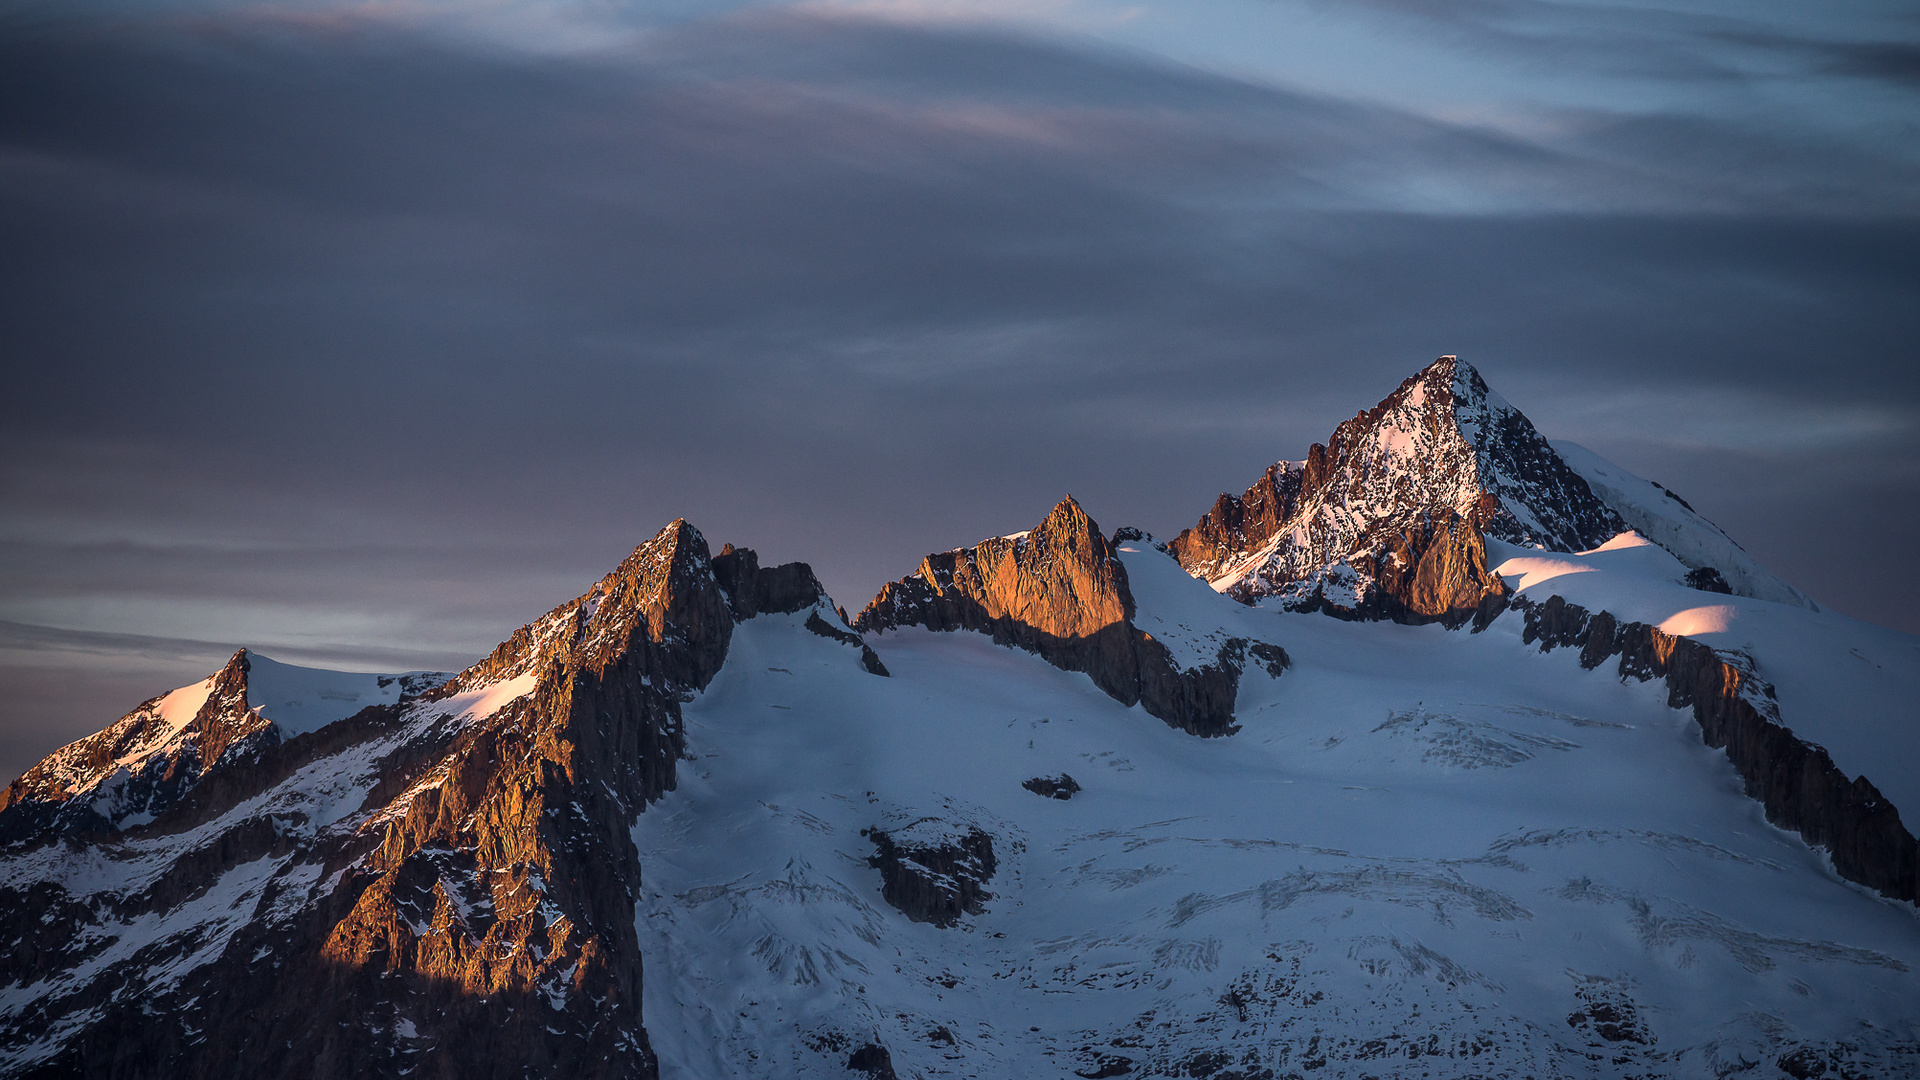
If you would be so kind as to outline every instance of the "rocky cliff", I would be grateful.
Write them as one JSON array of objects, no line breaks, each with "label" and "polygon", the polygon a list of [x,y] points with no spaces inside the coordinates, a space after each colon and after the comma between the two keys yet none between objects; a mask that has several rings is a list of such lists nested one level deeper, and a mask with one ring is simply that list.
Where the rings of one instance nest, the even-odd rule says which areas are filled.
[{"label": "rocky cliff", "polygon": [[1295,610],[1319,610],[1349,618],[1390,618],[1407,622],[1462,621],[1502,587],[1486,566],[1484,538],[1565,551],[1594,548],[1625,528],[1621,520],[1567,465],[1524,416],[1493,391],[1470,365],[1446,355],[1410,378],[1379,404],[1340,424],[1325,444],[1313,444],[1304,461],[1276,463],[1241,497],[1222,494],[1204,517],[1168,545],[1187,570],[1245,603],[1274,594]]},{"label": "rocky cliff", "polygon": [[[9,1076],[654,1076],[655,1066],[640,1014],[641,967],[633,911],[642,873],[629,831],[646,804],[672,788],[685,744],[679,705],[721,669],[736,621],[825,603],[814,574],[801,563],[762,569],[750,550],[711,556],[698,530],[676,520],[587,592],[512,635],[482,661],[434,689],[283,740],[244,706],[245,653],[207,682],[205,699],[182,724],[178,701],[151,701],[111,729],[49,760],[14,786],[6,816],[20,823],[4,853],[12,880],[0,890],[10,952],[0,978],[32,1004],[10,1013],[0,1034]],[[174,731],[171,754],[141,760],[159,778],[200,776],[198,784],[151,784],[113,846],[63,847],[72,831],[24,813],[54,800],[73,768],[125,757],[154,741],[162,726]]]},{"label": "rocky cliff", "polygon": [[[1126,571],[1113,546],[1075,500],[1068,495],[1031,531],[987,540],[975,546],[927,556],[916,573],[885,586],[853,622],[858,631],[880,633],[911,625],[938,631],[964,630],[988,634],[998,643],[1022,648],[1065,670],[1085,673],[1107,694],[1128,705],[1136,703],[1171,725],[1199,735],[1221,735],[1233,731],[1234,700],[1250,642],[1237,638],[1223,645],[1212,662],[1182,668],[1165,644],[1133,626],[1134,601],[1128,587]],[[1263,643],[1279,660],[1268,662],[1275,672],[1285,665],[1284,652]]]},{"label": "rocky cliff", "polygon": [[1512,602],[1525,619],[1523,640],[1547,652],[1560,647],[1579,648],[1581,667],[1591,670],[1617,656],[1616,670],[1622,679],[1665,681],[1670,707],[1690,708],[1706,745],[1723,751],[1741,777],[1748,795],[1762,804],[1769,821],[1826,850],[1838,874],[1896,900],[1920,901],[1920,844],[1903,824],[1898,811],[1865,776],[1850,779],[1821,747],[1801,740],[1782,722],[1772,686],[1758,678],[1751,658],[1714,650],[1703,643],[1638,622],[1623,622],[1607,611],[1592,613],[1555,595],[1541,603],[1522,596]]}]

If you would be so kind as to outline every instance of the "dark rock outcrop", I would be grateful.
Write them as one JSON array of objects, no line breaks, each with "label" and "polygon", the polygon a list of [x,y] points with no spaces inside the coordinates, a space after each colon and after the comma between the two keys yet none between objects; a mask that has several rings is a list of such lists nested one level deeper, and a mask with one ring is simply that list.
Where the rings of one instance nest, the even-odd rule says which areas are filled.
[{"label": "dark rock outcrop", "polygon": [[1809,844],[1825,847],[1838,874],[1896,900],[1920,902],[1920,844],[1902,823],[1898,811],[1864,776],[1850,779],[1833,762],[1825,749],[1800,739],[1781,722],[1772,687],[1757,677],[1752,660],[1637,622],[1622,622],[1608,612],[1592,613],[1555,595],[1542,603],[1518,596],[1511,605],[1525,616],[1523,640],[1542,649],[1579,648],[1581,666],[1590,670],[1617,656],[1616,671],[1622,679],[1665,680],[1670,707],[1691,709],[1706,744],[1724,751],[1743,781],[1748,795],[1761,803],[1770,823],[1799,833]]},{"label": "dark rock outcrop", "polygon": [[1291,666],[1291,659],[1283,649],[1268,642],[1249,642],[1248,651],[1259,662],[1271,677],[1278,678]]},{"label": "dark rock outcrop", "polygon": [[852,623],[858,631],[880,633],[911,625],[939,631],[966,630],[990,635],[997,643],[1022,648],[1065,670],[1085,673],[1106,693],[1128,706],[1136,703],[1174,727],[1204,736],[1231,734],[1238,683],[1249,642],[1233,638],[1211,663],[1183,669],[1166,645],[1133,625],[1135,605],[1117,549],[1069,495],[1032,531],[926,557],[915,574],[885,586]]},{"label": "dark rock outcrop", "polygon": [[814,605],[825,597],[825,592],[809,565],[800,561],[762,569],[756,551],[727,544],[711,561],[713,575],[725,595],[737,621],[742,621],[764,613],[795,613]]},{"label": "dark rock outcrop", "polygon": [[1384,535],[1373,550],[1351,560],[1349,574],[1342,567],[1319,577],[1305,593],[1288,603],[1291,609],[1304,612],[1319,611],[1344,619],[1365,621],[1386,620],[1408,624],[1440,623],[1453,628],[1469,622],[1481,609],[1509,592],[1503,581],[1488,567],[1484,535],[1469,518],[1454,515],[1438,523],[1426,518],[1405,531]]},{"label": "dark rock outcrop", "polygon": [[804,625],[807,630],[817,635],[860,649],[862,666],[871,674],[887,678],[890,674],[875,652],[859,635],[832,625],[816,613],[812,614]]},{"label": "dark rock outcrop", "polygon": [[1029,791],[1042,796],[1066,802],[1083,789],[1069,774],[1062,773],[1055,777],[1034,777],[1023,782],[1022,787]]},{"label": "dark rock outcrop", "polygon": [[848,1057],[847,1066],[848,1071],[861,1073],[869,1080],[897,1080],[897,1075],[892,1064],[890,1052],[883,1046],[876,1043],[868,1043],[852,1051]]},{"label": "dark rock outcrop", "polygon": [[868,858],[869,866],[881,871],[883,899],[913,921],[930,923],[944,928],[953,926],[962,915],[984,913],[984,901],[993,897],[984,887],[997,868],[991,836],[973,825],[952,836],[926,827],[933,822],[923,821],[893,833],[876,828],[862,831],[874,844],[877,852]]},{"label": "dark rock outcrop", "polygon": [[1733,589],[1716,567],[1706,566],[1690,570],[1685,577],[1685,583],[1690,587],[1703,591],[1729,595],[1733,594]]},{"label": "dark rock outcrop", "polygon": [[[728,544],[712,561],[714,577],[725,593],[736,622],[764,614],[792,614],[817,605],[827,596],[808,563],[794,562],[770,568],[760,568],[756,552]],[[862,665],[869,673],[885,677],[889,674],[877,655],[858,634],[833,625],[816,611],[810,614],[804,625],[810,632],[860,650]],[[845,614],[836,610],[843,622]]]}]

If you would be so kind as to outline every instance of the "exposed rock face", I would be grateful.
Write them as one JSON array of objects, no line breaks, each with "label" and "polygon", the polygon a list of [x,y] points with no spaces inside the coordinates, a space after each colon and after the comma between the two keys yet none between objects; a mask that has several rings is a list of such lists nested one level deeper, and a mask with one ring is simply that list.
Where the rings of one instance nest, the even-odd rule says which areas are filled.
[{"label": "exposed rock face", "polygon": [[816,604],[825,598],[825,591],[808,564],[797,562],[762,569],[756,551],[727,544],[712,560],[713,575],[725,594],[736,621],[742,621],[764,613],[796,613]]},{"label": "exposed rock face", "polygon": [[247,652],[241,649],[221,671],[194,687],[143,703],[116,724],[51,754],[0,793],[0,842],[23,838],[50,828],[75,834],[109,833],[127,825],[140,825],[163,813],[213,769],[255,754],[273,739],[270,724],[248,709],[246,695]]},{"label": "exposed rock face", "polygon": [[1594,548],[1625,528],[1621,520],[1562,459],[1523,415],[1494,393],[1472,367],[1448,355],[1414,376],[1372,409],[1340,424],[1325,445],[1315,443],[1303,462],[1277,462],[1241,498],[1222,494],[1211,511],[1168,546],[1184,568],[1245,603],[1276,594],[1291,608],[1355,618],[1389,618],[1404,622],[1465,621],[1490,594],[1505,590],[1486,565],[1484,537],[1566,551]]},{"label": "exposed rock face", "polygon": [[[55,830],[77,837],[104,836],[145,825],[208,784],[222,785],[229,773],[242,778],[256,773],[258,765],[289,735],[255,706],[256,665],[279,672],[312,672],[256,657],[243,648],[218,672],[199,683],[144,702],[116,724],[54,752],[0,792],[0,844],[21,841]],[[417,672],[394,675],[347,675],[364,690],[377,683],[376,701],[388,704],[409,701],[441,684],[446,674]],[[352,702],[358,695],[345,694],[337,698]]]},{"label": "exposed rock face", "polygon": [[[762,614],[775,613],[791,614],[813,607],[822,607],[827,595],[808,564],[796,562],[764,569],[759,566],[757,554],[751,549],[737,549],[729,543],[713,561],[714,576],[725,592],[737,622]],[[889,674],[876,653],[859,635],[844,628],[845,613],[834,609],[843,626],[835,626],[815,609],[804,624],[810,632],[859,650],[863,667],[870,673],[884,677]]]},{"label": "exposed rock face", "polygon": [[1022,783],[1023,788],[1041,796],[1063,801],[1069,800],[1082,789],[1080,785],[1068,774],[1062,773],[1056,777],[1033,777]]},{"label": "exposed rock face", "polygon": [[1802,741],[1781,723],[1773,689],[1757,677],[1752,662],[1742,655],[1721,653],[1701,643],[1639,622],[1621,622],[1608,612],[1592,613],[1555,595],[1543,603],[1517,597],[1512,604],[1525,618],[1524,640],[1548,651],[1559,647],[1580,648],[1580,664],[1590,670],[1615,657],[1621,679],[1665,680],[1671,707],[1690,707],[1707,745],[1724,751],[1744,781],[1748,794],[1763,805],[1768,820],[1827,850],[1838,874],[1896,900],[1920,901],[1920,844],[1901,822],[1897,809],[1863,776],[1851,780],[1837,768],[1824,748]]},{"label": "exposed rock face", "polygon": [[832,625],[816,611],[809,616],[804,628],[815,634],[860,649],[862,666],[871,674],[887,678],[890,674],[875,652],[859,635]]},{"label": "exposed rock face", "polygon": [[1132,638],[1128,621],[1133,605],[1124,566],[1098,528],[1071,496],[1062,500],[1035,529],[1025,533],[990,539],[976,546],[926,556],[915,575],[886,585],[854,622],[862,630],[918,625],[937,630],[965,629],[991,633],[997,641],[1060,656],[1070,670],[1111,672],[1110,681],[1132,666]]},{"label": "exposed rock face", "polygon": [[[750,551],[711,557],[698,530],[676,520],[588,592],[515,633],[487,658],[437,689],[283,740],[245,725],[244,653],[212,680],[170,758],[146,759],[158,777],[138,805],[152,822],[128,829],[121,845],[88,855],[80,881],[53,825],[22,829],[6,853],[11,879],[0,892],[11,949],[0,975],[33,1002],[0,1025],[17,1075],[111,1077],[273,1075],[344,1078],[369,1075],[650,1077],[656,1072],[640,1016],[641,962],[633,917],[641,870],[629,830],[646,803],[672,788],[684,747],[680,704],[720,670],[737,620],[823,603],[817,580],[802,563],[762,570]],[[180,722],[156,700],[67,756],[93,765],[135,752]],[[15,786],[8,813],[59,803],[64,763],[50,760]],[[183,789],[168,777],[199,775]]]},{"label": "exposed rock face", "polygon": [[926,820],[892,833],[876,828],[864,832],[873,842],[877,852],[867,860],[870,867],[881,870],[883,898],[915,922],[928,922],[944,928],[953,926],[963,915],[984,913],[984,901],[993,898],[984,886],[998,868],[990,835],[973,825],[960,832],[941,828],[943,823]]},{"label": "exposed rock face", "polygon": [[1183,669],[1165,645],[1133,625],[1134,602],[1128,587],[1126,571],[1113,546],[1070,495],[1033,530],[926,557],[915,574],[885,586],[852,623],[863,634],[916,625],[939,631],[966,630],[989,634],[997,643],[1020,647],[1065,670],[1087,673],[1104,692],[1127,705],[1136,703],[1173,726],[1204,736],[1233,732],[1234,702],[1248,644],[1243,638],[1230,640],[1213,663]]}]

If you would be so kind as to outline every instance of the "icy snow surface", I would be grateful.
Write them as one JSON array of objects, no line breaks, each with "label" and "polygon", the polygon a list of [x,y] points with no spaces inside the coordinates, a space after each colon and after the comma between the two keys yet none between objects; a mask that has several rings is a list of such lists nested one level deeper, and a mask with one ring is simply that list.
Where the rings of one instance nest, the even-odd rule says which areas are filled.
[{"label": "icy snow surface", "polygon": [[[1574,650],[1538,653],[1511,614],[1480,634],[1245,608],[1186,577],[1164,553],[1136,543],[1121,550],[1148,631],[1201,655],[1233,635],[1284,646],[1295,666],[1276,680],[1250,662],[1240,686],[1238,735],[1199,740],[1105,696],[1086,679],[975,634],[900,630],[879,644],[892,678],[869,677],[844,647],[804,632],[801,616],[762,616],[737,628],[725,669],[686,710],[688,749],[677,790],[640,816],[634,830],[647,876],[635,916],[646,960],[646,1024],[666,1077],[846,1077],[849,1053],[870,1042],[886,1046],[898,1076],[997,1078],[1136,1075],[1531,1077],[1712,1076],[1813,1043],[1869,1075],[1898,1075],[1920,1030],[1920,925],[1912,911],[1838,881],[1819,852],[1767,824],[1723,755],[1703,745],[1689,713],[1665,707],[1665,688],[1580,669]],[[884,902],[865,829],[931,821],[990,833],[998,863],[984,913],[947,930],[911,921]],[[1656,582],[1634,593],[1609,562],[1658,561],[1628,542],[1536,587],[1609,583],[1673,614],[1729,599]],[[1736,631],[1764,624],[1829,616],[1733,597]],[[1034,796],[1021,781],[1068,772],[1084,789],[1068,802]],[[1804,711],[1782,685],[1782,715],[1797,727]]]},{"label": "icy snow surface", "polygon": [[247,684],[248,706],[276,724],[286,738],[314,731],[377,704],[392,704],[401,697],[404,676],[425,674],[412,671],[403,675],[333,671],[285,664],[249,650]]}]

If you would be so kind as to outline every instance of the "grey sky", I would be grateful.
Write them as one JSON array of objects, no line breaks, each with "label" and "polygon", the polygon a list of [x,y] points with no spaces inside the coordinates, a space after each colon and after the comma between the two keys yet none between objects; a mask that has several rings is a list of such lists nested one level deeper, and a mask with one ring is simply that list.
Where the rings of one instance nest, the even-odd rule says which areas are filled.
[{"label": "grey sky", "polygon": [[774,560],[807,559],[849,608],[930,551],[1027,526],[1070,489],[1101,522],[1172,533],[1444,351],[1468,357],[1551,437],[1574,439],[1680,492],[1782,575],[1843,612],[1920,631],[1914,570],[1920,203],[1914,21],[1891,7],[1660,9],[1543,4],[988,5],[904,2],[773,7],[250,5],[120,9],[13,5],[0,33],[0,310],[0,763],[10,772],[250,643],[281,659],[367,669],[457,665],[581,588],[675,515]]}]

